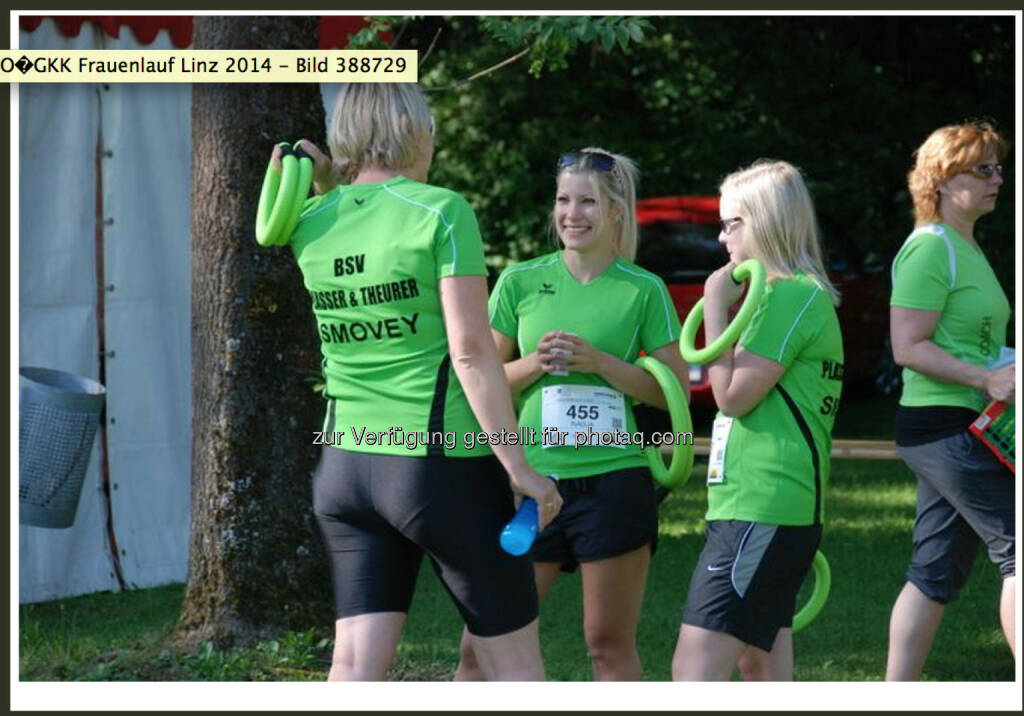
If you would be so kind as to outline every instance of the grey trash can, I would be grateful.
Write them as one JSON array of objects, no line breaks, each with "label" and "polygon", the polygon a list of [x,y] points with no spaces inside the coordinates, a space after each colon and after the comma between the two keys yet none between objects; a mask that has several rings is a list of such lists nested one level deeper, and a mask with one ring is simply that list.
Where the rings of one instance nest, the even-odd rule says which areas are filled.
[{"label": "grey trash can", "polygon": [[105,398],[105,389],[98,381],[61,371],[37,367],[21,367],[19,394],[19,523],[41,527],[66,528],[73,524],[81,490]]}]

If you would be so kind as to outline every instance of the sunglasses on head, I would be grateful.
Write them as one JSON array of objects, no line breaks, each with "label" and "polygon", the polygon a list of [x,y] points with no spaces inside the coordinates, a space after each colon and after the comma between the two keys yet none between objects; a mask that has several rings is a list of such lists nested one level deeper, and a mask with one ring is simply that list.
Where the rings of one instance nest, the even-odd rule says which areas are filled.
[{"label": "sunglasses on head", "polygon": [[1003,168],[1001,164],[979,164],[969,168],[965,172],[971,174],[977,178],[985,180],[989,180],[996,176],[1003,177]]},{"label": "sunglasses on head", "polygon": [[573,166],[605,172],[611,171],[615,164],[614,158],[610,155],[600,152],[570,152],[562,155],[558,160],[557,166],[559,170]]}]

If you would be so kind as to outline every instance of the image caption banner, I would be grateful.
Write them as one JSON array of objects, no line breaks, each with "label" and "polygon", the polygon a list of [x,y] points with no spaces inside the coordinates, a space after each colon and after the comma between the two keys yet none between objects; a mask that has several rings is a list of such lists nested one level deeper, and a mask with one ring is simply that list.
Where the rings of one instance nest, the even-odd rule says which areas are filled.
[{"label": "image caption banner", "polygon": [[0,54],[0,73],[7,82],[31,83],[134,82],[154,83],[239,82],[328,82],[418,82],[418,52],[414,50],[2,50]]}]

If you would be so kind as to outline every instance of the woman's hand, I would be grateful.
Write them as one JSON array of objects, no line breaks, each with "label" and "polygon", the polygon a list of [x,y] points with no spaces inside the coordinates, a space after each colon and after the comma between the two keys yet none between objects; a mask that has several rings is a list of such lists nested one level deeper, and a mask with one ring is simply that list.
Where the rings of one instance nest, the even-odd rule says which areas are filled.
[{"label": "woman's hand", "polygon": [[573,350],[569,338],[570,334],[560,331],[550,331],[542,336],[533,355],[534,367],[546,373],[566,372],[569,354]]},{"label": "woman's hand", "polygon": [[596,348],[586,340],[574,334],[561,331],[556,331],[546,334],[545,338],[550,337],[551,344],[555,349],[568,350],[568,354],[554,355],[554,359],[562,362],[564,370],[593,373],[604,376],[608,354]]},{"label": "woman's hand", "polygon": [[314,170],[313,179],[314,189],[317,194],[324,194],[334,188],[339,182],[334,170],[330,157],[322,152],[314,143],[306,139],[301,139],[299,143],[301,149],[314,160]]},{"label": "woman's hand", "polygon": [[733,279],[732,274],[738,265],[731,262],[711,273],[705,282],[704,295],[706,305],[710,303],[727,308],[737,301],[742,294],[744,288],[744,284]]},{"label": "woman's hand", "polygon": [[[312,142],[303,138],[299,143],[302,150],[311,157],[314,163],[313,186],[316,194],[324,194],[336,186],[339,182],[334,171],[330,158],[325,154]],[[274,171],[281,172],[282,168],[281,160],[284,155],[284,148],[279,144],[274,146],[271,157],[271,165]]]},{"label": "woman's hand", "polygon": [[1014,372],[1015,366],[1011,364],[995,370],[989,371],[985,379],[985,391],[994,399],[1010,404],[1014,404],[1015,400],[1015,377]]},{"label": "woman's hand", "polygon": [[[542,530],[557,516],[561,509],[563,501],[558,491],[556,482],[551,478],[543,476],[531,468],[529,471],[511,477],[511,482],[514,490],[521,495],[532,498],[536,501],[538,508],[538,531]],[[521,500],[517,499],[517,507]]]},{"label": "woman's hand", "polygon": [[284,154],[284,148],[279,144],[275,144],[272,151],[271,160],[271,166],[273,170],[279,173],[282,171],[282,165],[281,161]]}]

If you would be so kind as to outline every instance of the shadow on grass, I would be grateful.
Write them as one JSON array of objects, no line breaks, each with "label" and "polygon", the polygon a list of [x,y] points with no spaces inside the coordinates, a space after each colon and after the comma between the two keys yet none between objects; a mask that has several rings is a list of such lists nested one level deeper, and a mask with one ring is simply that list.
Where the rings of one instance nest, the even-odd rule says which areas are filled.
[{"label": "shadow on grass", "polygon": [[[20,607],[20,680],[183,680],[324,680],[331,646],[328,623],[247,649],[217,652],[208,647],[194,654],[176,654],[165,645],[179,613],[184,589],[181,585],[115,594],[102,594]],[[909,551],[915,494],[914,480],[901,462],[834,461],[832,484],[826,503],[826,525],[822,546],[833,571],[831,595],[818,619],[795,637],[796,680],[853,681],[879,680],[884,676],[889,610],[903,584]],[[689,483],[668,495],[659,508],[659,545],[650,567],[637,641],[646,680],[667,680],[690,577],[702,546],[706,505],[705,465],[697,465]],[[925,680],[1013,681],[1015,668],[998,626],[997,604],[1001,583],[996,569],[981,555],[961,598],[949,606],[925,670]],[[457,661],[462,621],[431,568],[423,569],[390,680],[431,681],[452,679]],[[548,677],[558,681],[587,681],[593,679],[583,635],[580,575],[562,575],[541,607],[541,641]]]}]

